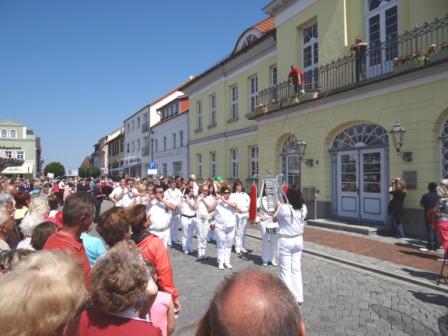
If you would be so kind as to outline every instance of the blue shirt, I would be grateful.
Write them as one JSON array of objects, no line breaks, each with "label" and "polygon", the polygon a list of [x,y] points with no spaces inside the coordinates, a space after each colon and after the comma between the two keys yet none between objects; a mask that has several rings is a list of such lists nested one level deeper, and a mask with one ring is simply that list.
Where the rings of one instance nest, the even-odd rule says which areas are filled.
[{"label": "blue shirt", "polygon": [[81,235],[81,240],[82,238],[84,248],[86,252],[90,265],[93,266],[96,260],[106,252],[106,250],[102,240],[97,237],[94,237],[90,235],[85,232],[84,231]]}]

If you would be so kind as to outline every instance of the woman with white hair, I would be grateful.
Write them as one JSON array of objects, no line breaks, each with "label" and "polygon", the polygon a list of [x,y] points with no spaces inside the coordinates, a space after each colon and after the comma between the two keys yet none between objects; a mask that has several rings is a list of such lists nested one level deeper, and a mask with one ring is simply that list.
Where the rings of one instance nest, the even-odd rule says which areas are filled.
[{"label": "woman with white hair", "polygon": [[68,336],[76,335],[76,321],[87,300],[87,292],[83,283],[83,273],[75,257],[70,254],[58,251],[31,253],[27,256],[10,272],[0,278],[0,331],[0,335],[5,336]]},{"label": "woman with white hair", "polygon": [[13,229],[15,222],[13,217],[7,209],[6,207],[0,207],[0,251],[5,250],[10,250],[10,246],[9,245],[6,241],[9,235]]},{"label": "woman with white hair", "polygon": [[34,250],[31,244],[31,238],[34,228],[38,226],[40,223],[44,222],[46,217],[49,215],[50,209],[47,198],[47,196],[40,196],[32,199],[29,207],[29,211],[27,215],[23,218],[20,224],[20,228],[23,235],[24,235],[24,239],[18,243],[17,248],[21,249],[25,249]]}]

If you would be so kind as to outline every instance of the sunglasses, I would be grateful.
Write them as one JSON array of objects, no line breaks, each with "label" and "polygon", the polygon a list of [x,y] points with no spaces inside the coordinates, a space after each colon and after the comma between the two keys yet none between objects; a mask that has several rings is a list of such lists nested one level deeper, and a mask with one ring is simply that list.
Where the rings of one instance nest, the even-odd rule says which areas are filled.
[{"label": "sunglasses", "polygon": [[225,192],[222,193],[224,194],[230,194],[230,192],[229,191],[225,191]]}]

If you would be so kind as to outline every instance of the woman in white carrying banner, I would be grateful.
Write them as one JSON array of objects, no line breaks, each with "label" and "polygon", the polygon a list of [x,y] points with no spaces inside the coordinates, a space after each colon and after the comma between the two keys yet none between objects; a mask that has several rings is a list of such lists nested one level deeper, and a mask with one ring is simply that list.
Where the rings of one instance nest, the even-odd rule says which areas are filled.
[{"label": "woman in white carrying banner", "polygon": [[289,204],[285,203],[277,202],[277,210],[274,216],[274,220],[277,220],[279,225],[278,234],[279,270],[280,277],[293,294],[298,305],[303,303],[303,287],[301,269],[301,258],[303,247],[303,235],[305,220],[307,213],[307,209],[301,191],[295,186],[288,188],[287,197]]}]

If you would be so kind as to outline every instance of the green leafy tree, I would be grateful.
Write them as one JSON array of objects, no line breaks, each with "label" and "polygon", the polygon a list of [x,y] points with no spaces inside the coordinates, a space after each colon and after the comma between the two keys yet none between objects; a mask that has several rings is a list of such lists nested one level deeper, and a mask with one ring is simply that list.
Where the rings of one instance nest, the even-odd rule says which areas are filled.
[{"label": "green leafy tree", "polygon": [[78,176],[82,178],[84,178],[88,176],[88,168],[80,168],[82,167],[78,168]]},{"label": "green leafy tree", "polygon": [[65,169],[63,165],[61,163],[57,162],[52,162],[45,166],[44,171],[45,175],[47,175],[49,173],[53,173],[55,177],[60,176],[64,176],[65,174]]},{"label": "green leafy tree", "polygon": [[92,167],[90,170],[90,176],[94,178],[96,178],[100,176],[101,172],[99,168],[97,167]]}]

